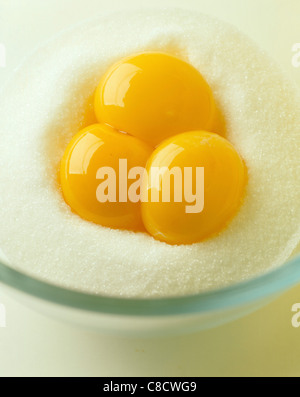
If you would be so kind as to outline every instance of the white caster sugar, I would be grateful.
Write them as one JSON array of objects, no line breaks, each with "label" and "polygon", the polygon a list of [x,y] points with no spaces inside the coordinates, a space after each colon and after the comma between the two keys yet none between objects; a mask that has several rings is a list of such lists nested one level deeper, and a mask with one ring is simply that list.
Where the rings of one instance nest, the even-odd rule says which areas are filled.
[{"label": "white caster sugar", "polygon": [[[59,285],[98,294],[147,297],[190,294],[230,284],[253,276],[280,265],[289,257],[299,241],[300,199],[300,174],[299,165],[300,123],[299,100],[294,89],[282,76],[271,61],[246,38],[230,26],[206,16],[178,10],[108,14],[61,35],[33,56],[20,69],[2,96],[0,104],[0,246],[13,265],[26,273]],[[79,129],[83,108],[105,70],[115,61],[127,55],[145,50],[170,52],[182,56],[202,73],[211,86],[215,97],[226,118],[229,139],[247,163],[249,177],[245,200],[240,210],[228,227],[216,237],[194,245],[171,246],[155,240],[148,235],[108,229],[88,222],[73,214],[63,199],[57,180],[58,164],[70,139]]]}]

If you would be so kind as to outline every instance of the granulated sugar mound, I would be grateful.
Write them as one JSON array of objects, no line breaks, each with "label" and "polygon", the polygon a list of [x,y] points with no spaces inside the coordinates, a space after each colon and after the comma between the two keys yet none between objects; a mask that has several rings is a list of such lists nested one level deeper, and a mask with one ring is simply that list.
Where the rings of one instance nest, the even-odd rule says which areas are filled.
[{"label": "granulated sugar mound", "polygon": [[[299,141],[300,125],[299,101],[294,87],[287,82],[272,62],[243,35],[228,25],[206,16],[179,10],[151,11],[145,11],[105,15],[83,24],[57,37],[22,65],[2,96],[0,104],[0,246],[13,266],[31,275],[65,287],[99,294],[135,297],[152,297],[190,294],[234,283],[267,271],[280,265],[287,260],[299,241],[300,197]],[[226,119],[229,139],[244,159],[248,167],[249,179],[244,203],[228,227],[217,236],[197,244],[173,246],[157,241],[147,234],[113,230],[87,222],[73,213],[63,199],[57,178],[60,159],[70,139],[80,128],[83,109],[102,75],[111,64],[122,57],[142,51],[165,51],[182,57],[202,73],[212,88],[215,98]]]}]

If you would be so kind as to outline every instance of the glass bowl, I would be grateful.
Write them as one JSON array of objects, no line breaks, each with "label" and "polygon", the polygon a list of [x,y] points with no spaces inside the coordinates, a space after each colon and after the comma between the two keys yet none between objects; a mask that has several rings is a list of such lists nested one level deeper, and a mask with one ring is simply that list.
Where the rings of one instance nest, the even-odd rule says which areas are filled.
[{"label": "glass bowl", "polygon": [[[211,328],[239,318],[265,305],[290,288],[300,282],[300,254],[292,258],[281,266],[269,272],[246,281],[224,288],[189,296],[157,299],[141,299],[119,298],[88,294],[60,287],[34,278],[14,269],[4,260],[0,261],[0,285],[3,290],[21,302],[45,314],[71,323],[75,325],[91,328],[100,332],[119,335],[143,336],[170,335],[196,331]],[[266,39],[266,48],[274,41],[272,36],[270,41],[258,30],[257,37]],[[60,31],[57,37],[65,33]],[[282,16],[282,11],[277,13]]]},{"label": "glass bowl", "polygon": [[0,282],[3,289],[20,301],[48,315],[82,326],[110,334],[140,336],[151,336],[177,334],[207,329],[234,320],[251,312],[266,304],[300,281],[300,254],[278,268],[255,278],[224,288],[199,294],[181,297],[153,299],[139,299],[121,298],[102,296],[84,293],[63,288],[44,282],[13,269],[3,262],[0,262]]}]

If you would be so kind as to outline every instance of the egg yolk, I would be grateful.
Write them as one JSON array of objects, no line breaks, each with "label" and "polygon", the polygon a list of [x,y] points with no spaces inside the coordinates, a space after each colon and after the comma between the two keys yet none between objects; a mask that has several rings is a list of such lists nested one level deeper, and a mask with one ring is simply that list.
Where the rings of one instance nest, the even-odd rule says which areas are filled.
[{"label": "egg yolk", "polygon": [[[127,180],[127,175],[124,179],[120,173],[125,172],[124,161],[128,170],[134,167],[144,167],[153,149],[145,143],[134,137],[121,133],[106,125],[94,124],[84,129],[75,135],[67,147],[61,162],[60,177],[62,190],[65,200],[76,214],[87,220],[105,226],[113,228],[135,230],[144,230],[141,218],[140,202],[133,202],[127,199],[127,191],[136,180]],[[119,184],[126,183],[126,186]],[[122,165],[120,169],[120,159]]]},{"label": "egg yolk", "polygon": [[123,59],[110,67],[103,77],[96,91],[94,103],[96,116],[99,122],[108,124],[119,130],[137,137],[154,146],[158,144],[164,139],[179,133],[198,129],[212,130],[216,124],[215,120],[216,108],[211,89],[200,73],[194,67],[178,58],[164,53],[143,53]]},{"label": "egg yolk", "polygon": [[237,212],[241,203],[247,180],[247,172],[245,164],[231,143],[221,136],[225,131],[225,122],[220,110],[216,107],[211,89],[200,73],[192,66],[173,56],[161,53],[143,53],[123,59],[115,64],[106,72],[92,97],[87,101],[80,128],[91,124],[75,135],[69,144],[61,161],[60,178],[64,199],[74,212],[84,219],[106,227],[139,231],[147,230],[154,238],[170,244],[189,244],[201,241],[220,232]]},{"label": "egg yolk", "polygon": [[202,131],[194,131],[177,135],[168,139],[156,148],[147,163],[148,177],[142,188],[143,200],[141,209],[143,222],[148,232],[157,239],[171,244],[192,243],[198,242],[220,231],[234,215],[240,206],[246,181],[246,169],[243,161],[231,143],[216,134]]}]

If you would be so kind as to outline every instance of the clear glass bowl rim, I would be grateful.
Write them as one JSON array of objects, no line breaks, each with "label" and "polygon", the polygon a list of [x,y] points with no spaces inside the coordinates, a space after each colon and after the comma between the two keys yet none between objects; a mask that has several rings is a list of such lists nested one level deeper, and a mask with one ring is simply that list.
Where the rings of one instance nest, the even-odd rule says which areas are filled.
[{"label": "clear glass bowl rim", "polygon": [[129,316],[160,316],[207,313],[213,311],[220,311],[248,304],[279,294],[300,282],[300,254],[280,267],[254,278],[222,288],[198,294],[178,297],[156,298],[138,298],[112,297],[86,293],[64,288],[32,277],[10,267],[0,261],[0,282],[7,286],[31,296],[48,302],[75,309],[105,314]]}]

